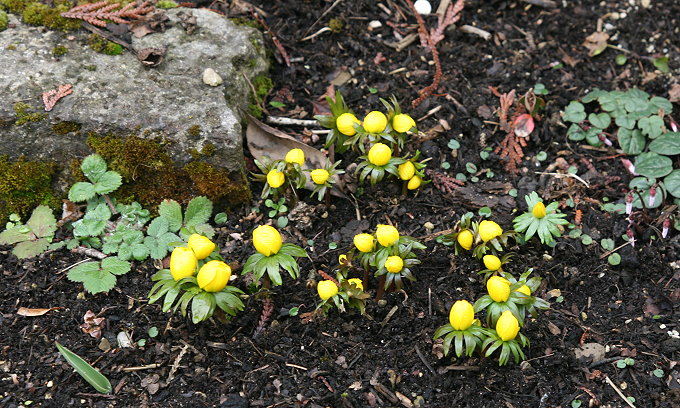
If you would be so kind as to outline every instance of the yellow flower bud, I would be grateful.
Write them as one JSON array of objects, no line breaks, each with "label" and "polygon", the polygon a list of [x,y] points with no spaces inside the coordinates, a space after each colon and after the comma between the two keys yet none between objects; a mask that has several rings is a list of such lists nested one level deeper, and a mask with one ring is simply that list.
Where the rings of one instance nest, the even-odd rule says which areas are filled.
[{"label": "yellow flower bud", "polygon": [[505,310],[501,315],[498,320],[496,324],[496,331],[499,336],[501,340],[506,341],[513,340],[517,335],[519,331],[519,323],[517,319],[510,310]]},{"label": "yellow flower bud", "polygon": [[501,261],[497,256],[493,255],[484,255],[483,258],[483,262],[486,268],[492,271],[496,271],[500,269],[501,267]]},{"label": "yellow flower bud", "polygon": [[285,160],[287,163],[296,163],[300,165],[301,167],[304,163],[305,159],[305,155],[302,149],[296,148],[295,149],[291,149],[286,155]]},{"label": "yellow flower bud", "polygon": [[393,129],[400,133],[406,132],[412,128],[416,125],[415,121],[408,115],[404,114],[398,114],[393,117],[392,124]]},{"label": "yellow flower bud", "polygon": [[478,231],[481,238],[485,243],[499,236],[503,233],[502,229],[495,221],[484,220],[479,223]]},{"label": "yellow flower bud", "polygon": [[358,289],[362,291],[364,290],[362,280],[358,278],[352,278],[347,281],[351,284],[354,284],[357,288]]},{"label": "yellow flower bud", "polygon": [[539,202],[534,205],[534,206],[532,210],[532,213],[535,218],[539,218],[540,219],[546,216],[546,210],[545,206],[543,202]]},{"label": "yellow flower bud", "polygon": [[260,253],[265,256],[270,256],[278,253],[282,245],[282,239],[280,233],[274,228],[268,225],[260,225],[252,233],[254,248]]},{"label": "yellow flower bud", "polygon": [[414,190],[420,187],[422,183],[422,180],[420,176],[416,175],[414,175],[409,181],[407,185],[407,189],[410,190]]},{"label": "yellow flower bud", "polygon": [[460,246],[466,250],[470,250],[472,248],[474,237],[472,233],[473,232],[468,229],[463,229],[465,230],[460,231],[458,235],[457,236],[457,241]]},{"label": "yellow flower bud", "polygon": [[410,180],[414,175],[416,170],[414,165],[412,161],[408,161],[398,166],[398,172],[400,179],[406,181],[406,180]]},{"label": "yellow flower bud", "polygon": [[385,262],[385,267],[389,273],[398,273],[402,271],[404,264],[403,260],[401,257],[394,255],[396,256],[389,256]]},{"label": "yellow flower bud", "polygon": [[464,300],[459,300],[455,302],[450,310],[449,317],[449,321],[454,330],[466,330],[473,324],[474,318],[474,309],[472,305],[468,301]]},{"label": "yellow flower bud", "polygon": [[325,184],[328,179],[329,179],[330,175],[328,171],[324,169],[316,169],[312,171],[311,171],[310,175],[315,184],[320,185],[321,185]]},{"label": "yellow flower bud", "polygon": [[172,276],[175,281],[178,281],[186,277],[194,275],[197,265],[197,260],[195,254],[190,248],[182,247],[177,247],[172,252],[170,259],[170,271]]},{"label": "yellow flower bud", "polygon": [[491,298],[496,302],[504,302],[508,300],[510,293],[510,282],[506,279],[499,276],[492,276],[487,282],[487,290]]},{"label": "yellow flower bud", "polygon": [[399,239],[400,235],[398,231],[395,227],[388,225],[378,224],[376,231],[376,236],[378,241],[382,246],[387,247],[393,245]]},{"label": "yellow flower bud", "polygon": [[212,260],[202,266],[197,275],[197,281],[200,288],[207,292],[218,292],[224,289],[228,283],[231,276],[231,268],[225,263],[218,260]]},{"label": "yellow flower bud", "polygon": [[363,124],[364,130],[368,133],[380,133],[384,131],[387,125],[387,118],[382,112],[376,111],[371,111],[364,119]]},{"label": "yellow flower bud", "polygon": [[361,123],[353,114],[349,113],[342,113],[336,120],[336,126],[340,132],[344,135],[348,136],[352,136],[356,134],[356,130],[354,128],[354,123]]},{"label": "yellow flower bud", "polygon": [[320,281],[317,285],[317,291],[319,295],[322,300],[327,300],[332,297],[338,294],[338,287],[333,281],[329,280]]},{"label": "yellow flower bud", "polygon": [[368,158],[369,162],[377,166],[383,166],[387,164],[391,158],[392,150],[386,145],[382,143],[375,143],[370,149],[368,153]]},{"label": "yellow flower bud", "polygon": [[354,236],[353,240],[356,247],[359,251],[366,253],[373,251],[374,245],[374,237],[370,234],[365,233],[361,233]]},{"label": "yellow flower bud", "polygon": [[526,284],[520,287],[521,288],[516,289],[516,292],[518,292],[522,293],[527,296],[531,296],[531,290]]},{"label": "yellow flower bud", "polygon": [[188,246],[194,253],[197,259],[199,260],[207,258],[214,250],[216,246],[211,240],[206,237],[199,234],[192,234],[188,240]]},{"label": "yellow flower bud", "polygon": [[338,263],[341,265],[343,265],[347,263],[348,261],[347,255],[345,254],[340,254],[338,258]]},{"label": "yellow flower bud", "polygon": [[277,188],[284,184],[285,178],[285,177],[284,173],[279,171],[275,169],[273,169],[268,172],[266,179],[270,187],[275,188]]}]

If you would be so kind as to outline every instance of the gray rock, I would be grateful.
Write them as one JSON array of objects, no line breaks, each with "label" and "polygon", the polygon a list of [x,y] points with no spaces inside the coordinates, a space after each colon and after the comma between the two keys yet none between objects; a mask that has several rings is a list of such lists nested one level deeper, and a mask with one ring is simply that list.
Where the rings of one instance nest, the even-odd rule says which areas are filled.
[{"label": "gray rock", "polygon": [[[189,36],[179,23],[178,13],[183,9],[173,9],[166,12],[171,21],[165,33],[155,33],[132,41],[135,51],[150,47],[166,49],[164,60],[156,69],[143,66],[132,52],[111,56],[96,53],[86,45],[88,33],[83,30],[74,36],[25,25],[12,16],[10,21],[17,26],[0,33],[0,88],[3,96],[0,100],[0,154],[7,154],[13,158],[23,154],[33,159],[50,159],[62,162],[75,157],[79,159],[92,152],[86,145],[86,133],[126,135],[133,134],[147,138],[161,138],[174,161],[181,165],[191,160],[191,149],[201,150],[207,144],[215,145],[215,153],[206,161],[244,175],[241,116],[238,108],[252,97],[244,75],[252,78],[268,69],[260,33],[252,28],[237,26],[222,16],[206,10],[194,9],[190,11],[197,18],[197,30]],[[51,112],[44,112],[41,94],[62,84],[73,84],[73,93],[60,100]],[[45,119],[17,126],[15,106],[18,102],[30,104],[31,111],[46,114]],[[204,86],[201,73],[208,66],[213,67],[225,79],[223,85],[215,87]],[[64,121],[81,124],[82,131],[59,135],[54,132],[53,126]],[[66,46],[69,53],[57,58],[51,52],[56,45]]]}]

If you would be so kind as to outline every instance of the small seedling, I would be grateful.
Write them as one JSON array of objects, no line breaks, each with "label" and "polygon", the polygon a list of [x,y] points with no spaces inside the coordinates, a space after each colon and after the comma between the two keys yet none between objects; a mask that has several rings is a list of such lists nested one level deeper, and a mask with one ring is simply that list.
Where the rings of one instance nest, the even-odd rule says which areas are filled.
[{"label": "small seedling", "polygon": [[39,205],[34,210],[31,216],[25,225],[21,223],[19,218],[16,214],[12,214],[6,230],[0,233],[0,244],[5,245],[15,245],[12,253],[20,259],[30,258],[39,254],[47,250],[54,236],[57,226],[57,222],[50,208],[43,205]]},{"label": "small seedling", "polygon": [[618,360],[616,362],[616,366],[621,369],[625,368],[629,366],[633,366],[635,363],[635,362],[632,358],[628,357],[627,358]]},{"label": "small seedling", "polygon": [[525,234],[524,240],[527,241],[536,233],[543,244],[549,245],[553,243],[555,238],[561,236],[560,225],[568,224],[568,221],[564,219],[565,215],[558,210],[558,202],[551,203],[546,207],[535,191],[524,197],[530,211],[523,214],[517,217],[513,220],[514,227],[517,232]]},{"label": "small seedling", "polygon": [[281,197],[278,201],[274,202],[273,200],[269,199],[265,200],[265,206],[272,209],[268,213],[269,218],[273,218],[278,215],[286,213],[288,211],[288,207],[285,205],[286,201],[286,197]]},{"label": "small seedling", "polygon": [[99,262],[86,262],[78,265],[69,271],[68,276],[68,280],[76,282],[82,282],[86,291],[92,294],[110,291],[116,284],[116,276],[127,274],[131,269],[131,264],[116,257],[108,257]]}]

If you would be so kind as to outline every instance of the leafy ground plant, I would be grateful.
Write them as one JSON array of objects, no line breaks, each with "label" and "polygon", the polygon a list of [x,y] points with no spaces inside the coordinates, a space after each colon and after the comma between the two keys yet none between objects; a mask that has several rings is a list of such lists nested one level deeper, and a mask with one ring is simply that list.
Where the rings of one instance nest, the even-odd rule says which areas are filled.
[{"label": "leafy ground plant", "polygon": [[22,224],[16,215],[11,216],[6,230],[0,233],[0,244],[7,245],[15,245],[12,253],[20,259],[29,258],[37,255],[48,249],[56,231],[57,227],[57,223],[51,209],[43,205],[36,207],[26,224]]},{"label": "leafy ground plant", "polygon": [[131,265],[129,262],[122,260],[117,257],[108,257],[99,262],[86,262],[78,265],[69,271],[68,276],[69,280],[75,282],[82,282],[86,291],[92,294],[110,291],[116,284],[116,276],[127,274],[131,269]]},{"label": "leafy ground plant", "polygon": [[562,232],[558,226],[568,224],[568,221],[563,218],[567,215],[562,213],[558,209],[559,202],[552,202],[546,207],[535,191],[524,197],[530,211],[526,212],[515,218],[513,222],[516,233],[524,233],[524,240],[527,241],[537,234],[543,244],[550,245],[554,243],[554,238],[560,237]]}]

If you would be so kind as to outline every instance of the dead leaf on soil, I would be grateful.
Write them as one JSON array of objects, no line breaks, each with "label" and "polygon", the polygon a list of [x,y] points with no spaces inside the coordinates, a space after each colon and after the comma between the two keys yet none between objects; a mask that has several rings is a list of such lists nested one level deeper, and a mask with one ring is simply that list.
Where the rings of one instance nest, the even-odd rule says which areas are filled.
[{"label": "dead leaf on soil", "polygon": [[554,335],[560,335],[561,333],[561,332],[560,328],[553,323],[552,322],[548,322],[548,328],[550,332]]},{"label": "dead leaf on soil", "polygon": [[576,359],[588,362],[595,362],[603,360],[605,356],[606,351],[604,346],[598,343],[584,343],[581,347],[574,349]]},{"label": "dead leaf on soil", "polygon": [[[248,123],[246,134],[247,144],[251,153],[256,159],[260,159],[265,156],[275,160],[284,159],[288,151],[295,148],[302,149],[305,154],[305,167],[309,169],[324,168],[328,159],[322,152],[308,145],[302,143],[281,131],[265,124],[250,115],[247,115]],[[344,187],[343,180],[334,175],[335,184],[330,193],[336,196],[346,198],[345,194],[341,191]],[[312,181],[308,179],[305,187],[311,190],[315,189]]]},{"label": "dead leaf on soil", "polygon": [[515,133],[517,136],[526,138],[533,132],[534,128],[534,120],[532,116],[528,114],[522,114],[517,117],[514,121],[513,126]]},{"label": "dead leaf on soil", "polygon": [[105,324],[105,318],[98,318],[94,312],[88,310],[83,317],[84,323],[80,325],[81,330],[88,334],[92,337],[96,339],[101,338],[101,331]]},{"label": "dead leaf on soil", "polygon": [[62,309],[64,307],[41,308],[30,308],[20,307],[17,311],[18,315],[29,317],[41,316],[51,311],[56,310]]},{"label": "dead leaf on soil", "polygon": [[669,101],[674,103],[676,102],[680,102],[680,84],[677,83],[672,85],[670,90],[669,91]]},{"label": "dead leaf on soil", "polygon": [[650,317],[652,316],[661,314],[661,310],[660,308],[655,302],[652,298],[648,298],[645,300],[645,304],[643,308],[643,313],[644,311],[645,316]]},{"label": "dead leaf on soil", "polygon": [[163,61],[166,50],[165,48],[145,48],[137,51],[137,58],[144,66],[152,68],[160,65]]},{"label": "dead leaf on soil", "polygon": [[589,56],[595,56],[600,54],[606,49],[609,36],[606,32],[597,31],[585,38],[583,45],[589,50]]}]

